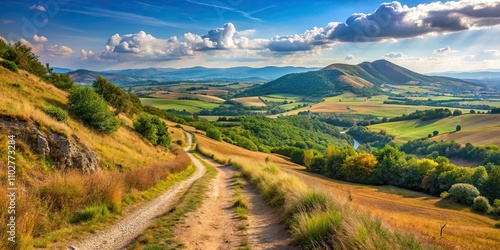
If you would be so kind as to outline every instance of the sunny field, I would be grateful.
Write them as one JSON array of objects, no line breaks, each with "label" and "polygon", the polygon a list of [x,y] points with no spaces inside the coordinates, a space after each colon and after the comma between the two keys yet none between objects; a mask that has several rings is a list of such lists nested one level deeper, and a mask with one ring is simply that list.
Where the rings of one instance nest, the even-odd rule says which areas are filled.
[{"label": "sunny field", "polygon": [[[434,131],[436,130],[443,136],[435,138],[444,139],[458,139],[462,143],[469,142],[476,145],[482,145],[497,141],[495,132],[498,132],[500,127],[500,115],[482,114],[466,114],[461,116],[449,117],[442,119],[426,121],[421,121],[420,119],[404,121],[384,123],[368,126],[369,129],[375,131],[386,130],[388,133],[396,136],[395,141],[397,143],[403,143],[409,140],[426,137]],[[458,132],[454,132],[457,125],[461,125],[462,131]],[[462,135],[464,139],[460,139]]]}]

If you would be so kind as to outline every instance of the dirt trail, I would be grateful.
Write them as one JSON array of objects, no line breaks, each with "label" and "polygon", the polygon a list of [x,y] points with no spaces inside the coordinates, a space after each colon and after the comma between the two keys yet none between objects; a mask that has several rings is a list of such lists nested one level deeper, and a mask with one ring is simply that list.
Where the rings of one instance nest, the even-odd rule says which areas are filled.
[{"label": "dirt trail", "polygon": [[[236,216],[232,209],[233,197],[233,192],[231,188],[232,182],[231,178],[236,172],[229,167],[221,165],[208,158],[203,157],[204,160],[213,166],[218,170],[218,174],[211,184],[200,208],[194,212],[188,214],[183,224],[179,224],[175,231],[177,238],[186,245],[186,249],[235,249],[239,248],[242,241],[247,237],[252,249],[295,249],[286,245],[290,242],[290,237],[283,225],[279,224],[279,215],[270,208],[259,195],[256,189],[253,188],[247,183],[242,193],[243,197],[247,198],[249,204],[247,221],[240,221]],[[237,230],[237,226],[246,223],[250,224],[246,230]]]},{"label": "dirt trail", "polygon": [[163,194],[133,213],[125,217],[104,231],[99,232],[80,242],[74,244],[70,249],[87,250],[85,249],[92,250],[98,249],[103,250],[110,249],[122,249],[143,231],[147,228],[150,223],[158,216],[168,210],[171,206],[177,202],[178,198],[178,193],[184,191],[191,186],[194,181],[203,176],[205,172],[205,168],[201,162],[191,154],[188,152],[192,144],[192,135],[187,133],[187,137],[189,144],[189,146],[185,148],[194,165],[196,166],[196,171],[190,177],[183,181],[176,184]]},{"label": "dirt trail", "polygon": [[269,207],[265,202],[256,189],[247,182],[242,194],[249,200],[249,209],[247,234],[249,242],[250,242],[253,250],[262,249],[298,249],[289,245],[291,238],[284,225],[280,223],[281,215]]}]

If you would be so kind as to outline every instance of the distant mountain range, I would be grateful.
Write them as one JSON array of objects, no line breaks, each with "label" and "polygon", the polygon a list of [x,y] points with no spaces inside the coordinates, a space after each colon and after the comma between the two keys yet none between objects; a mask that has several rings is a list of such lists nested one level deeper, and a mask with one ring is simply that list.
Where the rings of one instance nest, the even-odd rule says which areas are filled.
[{"label": "distant mountain range", "polygon": [[324,96],[337,94],[345,90],[349,90],[355,93],[370,95],[379,92],[381,84],[402,85],[413,85],[434,86],[440,91],[451,91],[476,90],[484,86],[480,84],[454,78],[437,76],[429,76],[417,73],[392,63],[386,60],[379,60],[372,62],[364,62],[357,65],[339,64],[333,64],[319,70],[300,73],[289,74],[255,88],[249,90],[243,93],[243,95],[262,95],[278,93],[285,93],[310,96]]},{"label": "distant mountain range", "polygon": [[171,68],[156,68],[134,69],[114,70],[101,72],[85,70],[79,70],[68,72],[71,78],[77,83],[90,84],[100,75],[118,85],[144,84],[173,81],[218,81],[261,82],[269,81],[290,73],[304,72],[319,69],[317,68],[295,67],[290,66],[284,67],[278,67],[271,66],[260,68],[243,67],[221,68],[213,68],[197,67],[177,69]]},{"label": "distant mountain range", "polygon": [[429,73],[429,75],[436,76],[442,76],[458,78],[474,82],[487,84],[492,85],[500,86],[500,71],[495,71],[491,70],[493,71],[485,71],[463,72],[445,72]]}]

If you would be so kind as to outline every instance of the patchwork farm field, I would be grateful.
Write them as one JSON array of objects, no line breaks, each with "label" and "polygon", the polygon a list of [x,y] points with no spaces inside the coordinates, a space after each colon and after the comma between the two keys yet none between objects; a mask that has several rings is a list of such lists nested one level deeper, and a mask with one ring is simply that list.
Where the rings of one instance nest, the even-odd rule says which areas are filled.
[{"label": "patchwork farm field", "polygon": [[[433,139],[454,138],[463,142],[470,142],[477,145],[483,145],[499,140],[497,139],[493,139],[495,134],[491,134],[490,132],[495,132],[500,126],[500,115],[482,114],[468,114],[459,116],[427,121],[421,121],[420,119],[404,121],[384,123],[368,126],[369,129],[375,131],[386,130],[388,133],[396,136],[395,141],[397,143],[403,143],[409,140],[426,137],[434,131],[437,130],[442,136]],[[457,125],[461,125],[462,129],[460,132],[455,132]],[[464,138],[468,135],[470,138],[466,139]],[[475,136],[470,136],[472,132]],[[461,136],[465,139],[460,140]]]},{"label": "patchwork farm field", "polygon": [[258,96],[254,96],[252,97],[248,97],[234,98],[230,100],[232,100],[240,103],[244,105],[245,106],[249,106],[262,107],[266,106],[266,102],[265,104]]}]

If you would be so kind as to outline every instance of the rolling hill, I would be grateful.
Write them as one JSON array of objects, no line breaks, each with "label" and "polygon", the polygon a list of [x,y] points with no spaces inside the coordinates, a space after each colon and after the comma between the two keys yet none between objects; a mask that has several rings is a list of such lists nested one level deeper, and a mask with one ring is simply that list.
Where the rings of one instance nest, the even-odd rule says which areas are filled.
[{"label": "rolling hill", "polygon": [[314,96],[323,96],[334,95],[344,91],[349,90],[357,94],[366,95],[371,95],[375,93],[381,92],[379,87],[384,84],[399,85],[408,85],[431,86],[445,92],[449,92],[469,90],[471,91],[479,89],[482,85],[458,79],[434,76],[428,76],[417,73],[392,63],[386,60],[379,60],[372,62],[364,62],[358,65],[338,64],[332,64],[320,70],[300,73],[289,74],[250,90],[246,91],[243,95],[251,96],[256,95],[263,95],[279,93]]}]

